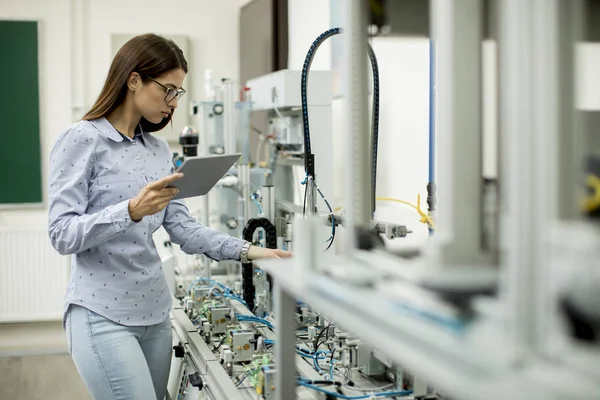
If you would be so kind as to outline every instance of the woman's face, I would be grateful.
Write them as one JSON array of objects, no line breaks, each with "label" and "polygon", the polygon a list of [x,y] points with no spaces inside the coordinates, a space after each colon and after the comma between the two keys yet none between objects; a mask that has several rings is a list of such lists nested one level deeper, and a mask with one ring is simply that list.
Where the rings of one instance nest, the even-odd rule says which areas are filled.
[{"label": "woman's face", "polygon": [[163,119],[171,117],[170,116],[178,105],[178,96],[183,95],[182,90],[182,85],[186,74],[183,69],[174,69],[155,78],[150,78],[145,81],[140,89],[135,92],[134,99],[134,103],[138,112],[147,120],[152,123],[156,124],[160,123]]}]

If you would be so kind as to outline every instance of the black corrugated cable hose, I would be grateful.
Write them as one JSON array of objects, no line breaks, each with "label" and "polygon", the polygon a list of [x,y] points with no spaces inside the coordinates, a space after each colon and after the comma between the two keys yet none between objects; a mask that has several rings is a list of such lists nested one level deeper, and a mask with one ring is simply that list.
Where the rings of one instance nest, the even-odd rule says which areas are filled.
[{"label": "black corrugated cable hose", "polygon": [[[329,38],[342,32],[342,28],[332,28],[319,35],[312,44],[305,58],[302,70],[301,85],[301,94],[304,135],[305,165],[305,171],[307,176],[312,176],[315,180],[315,165],[314,156],[311,151],[310,134],[307,100],[307,91],[308,75],[315,53],[322,43]],[[368,55],[371,62],[373,77],[373,93],[371,135],[371,142],[372,166],[371,170],[372,178],[371,196],[372,208],[373,215],[376,208],[376,186],[377,164],[378,142],[379,118],[379,103],[380,93],[379,72],[377,59],[372,47],[368,42]]]},{"label": "black corrugated cable hose", "polygon": [[[275,226],[266,218],[257,218],[253,219],[250,219],[243,230],[243,239],[251,243],[256,230],[260,228],[264,229],[266,238],[266,247],[270,249],[277,249],[277,234]],[[242,263],[242,280],[243,298],[249,310],[253,312],[255,311],[255,289],[253,279],[254,268],[252,262],[248,263]],[[271,284],[271,279],[270,275],[267,275],[267,279]]]}]

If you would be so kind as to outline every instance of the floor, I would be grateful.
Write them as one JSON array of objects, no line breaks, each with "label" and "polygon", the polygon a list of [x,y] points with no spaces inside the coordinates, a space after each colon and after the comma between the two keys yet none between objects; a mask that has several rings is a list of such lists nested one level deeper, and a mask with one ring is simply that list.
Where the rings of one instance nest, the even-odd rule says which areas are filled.
[{"label": "floor", "polygon": [[15,324],[0,324],[0,400],[87,400],[91,398],[79,376],[71,358],[67,353],[67,347],[65,335],[60,322],[43,322],[39,323]]},{"label": "floor", "polygon": [[51,321],[47,322],[23,323],[8,323],[0,324],[0,357],[6,357],[32,355],[63,354],[67,354],[67,346],[65,333],[62,326],[62,322],[58,321]]},{"label": "floor", "polygon": [[0,400],[69,400],[73,399],[86,400],[91,398],[79,376],[69,354],[62,355],[50,355],[0,358]]}]

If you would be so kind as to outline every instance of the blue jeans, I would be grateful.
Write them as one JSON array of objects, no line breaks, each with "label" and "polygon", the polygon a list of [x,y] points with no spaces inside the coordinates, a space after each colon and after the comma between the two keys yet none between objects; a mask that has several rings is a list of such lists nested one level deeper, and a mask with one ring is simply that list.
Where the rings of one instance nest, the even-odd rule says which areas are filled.
[{"label": "blue jeans", "polygon": [[66,329],[69,352],[87,388],[95,400],[163,400],[166,394],[172,351],[172,337],[171,322],[169,318],[159,324],[143,327],[130,327],[118,324],[80,306],[71,305],[66,320]]}]

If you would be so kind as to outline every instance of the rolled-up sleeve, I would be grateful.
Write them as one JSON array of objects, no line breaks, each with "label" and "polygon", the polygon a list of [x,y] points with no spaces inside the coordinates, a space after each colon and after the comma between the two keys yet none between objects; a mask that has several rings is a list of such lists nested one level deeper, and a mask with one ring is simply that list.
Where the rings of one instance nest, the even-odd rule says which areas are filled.
[{"label": "rolled-up sleeve", "polygon": [[99,212],[92,214],[86,214],[88,203],[88,193],[93,172],[95,141],[93,136],[76,128],[72,128],[61,134],[50,154],[49,181],[49,234],[52,245],[62,255],[78,253],[99,245],[128,230],[135,222],[131,221],[128,209],[129,199],[108,207]]},{"label": "rolled-up sleeve", "polygon": [[171,238],[171,241],[179,245],[184,252],[188,254],[203,254],[217,261],[224,260],[239,260],[241,251],[245,241],[231,236],[204,226],[191,217],[188,209],[183,201],[176,200],[170,202],[166,209],[163,226]]}]

